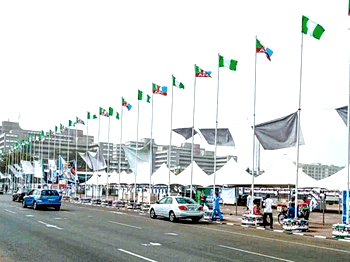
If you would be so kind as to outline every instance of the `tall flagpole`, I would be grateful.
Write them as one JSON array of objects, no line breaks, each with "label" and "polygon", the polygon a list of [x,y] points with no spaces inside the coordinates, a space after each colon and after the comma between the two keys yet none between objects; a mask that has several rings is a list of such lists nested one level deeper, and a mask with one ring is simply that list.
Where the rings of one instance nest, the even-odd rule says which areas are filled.
[{"label": "tall flagpole", "polygon": [[[153,169],[153,106],[154,94],[152,89],[152,99],[151,97],[152,102],[152,106],[151,121],[151,132],[150,149],[150,175],[149,192],[151,188],[151,182],[152,182],[151,178]],[[149,205],[151,200],[149,197]],[[168,192],[168,196],[169,194],[171,192]],[[153,90],[153,86],[152,84],[152,88]]]},{"label": "tall flagpole", "polygon": [[[218,113],[219,95],[219,76],[220,68],[218,63],[218,75],[217,80],[218,78],[217,89],[217,98],[216,113],[215,130],[215,144],[214,161],[214,192],[215,194],[216,178],[216,167],[217,149],[217,137],[218,119]],[[219,60],[220,54],[218,54],[218,62]]]},{"label": "tall flagpole", "polygon": [[111,116],[109,114],[108,119],[109,119],[108,124],[108,159],[107,174],[107,186],[106,199],[108,199],[108,193],[109,187],[108,180],[110,168],[110,147],[109,143],[110,139],[109,141],[110,137],[110,120]]},{"label": "tall flagpole", "polygon": [[[50,176],[52,182],[52,176],[51,178],[52,175],[50,171],[49,159],[50,157],[50,134],[49,132],[48,141],[48,166],[47,164],[48,168],[48,173]],[[47,179],[47,184],[48,182],[48,177]]]},{"label": "tall flagpole", "polygon": [[[100,152],[100,121],[101,111],[99,108],[99,117],[98,132],[98,148]],[[99,198],[99,192],[100,194],[99,190],[98,177],[98,171],[97,173],[97,178],[96,176],[97,180],[97,192],[98,190],[97,194],[97,198]]]},{"label": "tall flagpole", "polygon": [[[194,94],[193,111],[193,118],[192,133],[192,137],[191,154],[191,177],[190,194],[190,198],[192,198],[192,186],[193,170],[194,152],[194,133],[195,115],[195,105],[196,87],[196,76],[195,74],[194,87]],[[196,69],[196,64],[195,67]]]},{"label": "tall flagpole", "polygon": [[134,202],[136,202],[136,180],[138,168],[138,139],[139,123],[139,98],[138,101],[138,105],[137,122],[137,132],[136,149],[136,156],[135,163],[136,161],[135,165],[136,165],[135,169],[136,171],[135,176],[134,193]]},{"label": "tall flagpole", "polygon": [[[253,150],[252,173],[252,179],[251,192],[252,190],[251,197],[249,207],[249,211],[251,215],[253,211],[252,209],[253,205],[254,193],[254,182],[255,164],[255,130],[256,106],[256,77],[257,59],[257,53],[255,49],[255,75],[254,86],[253,111]],[[257,40],[257,36],[255,36],[255,44]]]},{"label": "tall flagpole", "polygon": [[76,198],[77,186],[76,182],[78,178],[77,162],[77,155],[78,145],[77,130],[77,119],[76,117],[76,121],[75,126],[76,126],[75,135],[75,142],[76,146],[75,159],[75,173],[74,177],[75,189],[75,196]]},{"label": "tall flagpole", "polygon": [[[346,200],[347,198],[346,206],[347,210],[346,211],[346,224],[349,225],[349,196],[350,178],[350,166],[349,168],[350,160],[350,112],[350,80],[349,82],[349,100],[348,105],[347,120],[348,138],[348,156],[347,163],[347,193]],[[349,76],[350,74],[350,58],[349,60]],[[350,30],[350,28],[347,29]],[[350,9],[350,6],[349,7]]]},{"label": "tall flagpole", "polygon": [[121,159],[122,149],[122,130],[123,114],[123,104],[121,107],[121,125],[120,138],[119,155],[119,161],[118,165],[119,173],[119,178],[118,195],[118,201],[120,198],[119,194],[121,187],[120,181],[121,171],[121,161],[122,157]]},{"label": "tall flagpole", "polygon": [[295,217],[297,217],[298,207],[298,181],[299,161],[299,152],[300,136],[300,132],[301,104],[301,98],[302,78],[302,72],[303,44],[303,34],[301,31],[301,53],[300,72],[300,79],[299,98],[298,114],[297,135],[297,151],[296,170],[296,175],[295,194],[295,207],[296,205],[295,212]]},{"label": "tall flagpole", "polygon": [[[88,115],[87,120],[87,128],[86,143],[86,155],[88,151],[88,139],[89,141],[88,132],[88,126],[90,115]],[[85,199],[87,196],[87,183],[86,185],[87,181],[87,163],[86,161],[85,176]]]},{"label": "tall flagpole", "polygon": [[[168,190],[170,196],[170,184],[171,166],[171,162],[172,144],[172,133],[173,115],[173,90],[174,84],[172,80],[172,89],[171,102],[171,115],[170,132],[170,141],[168,157],[168,167],[169,171]],[[172,76],[172,79],[174,78],[173,74]]]},{"label": "tall flagpole", "polygon": [[[54,140],[54,146],[53,155],[53,159],[55,162],[56,173],[55,171],[56,176],[57,178],[57,169],[55,157],[55,148],[57,137],[56,139],[57,133],[56,127],[55,125]],[[58,186],[58,180],[57,182],[57,188]]]}]

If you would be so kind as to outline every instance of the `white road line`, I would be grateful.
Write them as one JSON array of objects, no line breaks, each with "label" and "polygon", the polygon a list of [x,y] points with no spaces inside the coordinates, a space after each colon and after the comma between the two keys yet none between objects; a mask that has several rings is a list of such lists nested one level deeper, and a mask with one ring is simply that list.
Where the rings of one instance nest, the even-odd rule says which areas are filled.
[{"label": "white road line", "polygon": [[18,213],[5,209],[5,211],[6,211],[13,214],[17,214]]},{"label": "white road line", "polygon": [[350,242],[350,240],[344,239],[337,239],[340,241],[346,242]]},{"label": "white road line", "polygon": [[232,223],[227,223],[227,225],[235,225]]},{"label": "white road line", "polygon": [[120,225],[134,228],[139,229],[143,229],[140,227],[134,226],[126,224],[116,222],[112,221],[109,221],[107,222],[112,223]]},{"label": "white road line", "polygon": [[313,237],[319,238],[326,239],[326,236],[322,236],[316,235]]},{"label": "white road line", "polygon": [[296,232],[292,234],[296,235],[300,235],[303,236],[305,234]]},{"label": "white road line", "polygon": [[45,225],[50,228],[55,228],[59,230],[61,230],[63,229],[54,225],[48,224],[44,222],[40,221],[37,221],[40,223]]},{"label": "white road line", "polygon": [[224,230],[215,228],[210,228],[202,226],[190,225],[182,224],[182,226],[193,227],[199,228],[199,229],[216,231],[225,233],[230,234],[255,238],[268,240],[275,241],[283,243],[293,244],[303,246],[321,249],[335,251],[337,252],[350,253],[350,251],[340,249],[324,247],[313,245],[306,244],[297,242],[282,240],[274,238],[265,237],[254,235],[241,233]]},{"label": "white road line", "polygon": [[66,211],[61,211],[67,214],[74,215],[76,214],[74,213],[73,213]]},{"label": "white road line", "polygon": [[264,257],[271,258],[277,260],[289,262],[293,262],[295,261],[280,258],[267,255],[259,253],[249,251],[236,248],[220,245],[219,246],[221,247],[234,250],[242,252],[251,254]]},{"label": "white road line", "polygon": [[179,234],[174,233],[164,233],[167,235],[174,235],[175,236]]},{"label": "white road line", "polygon": [[114,211],[110,211],[110,213],[118,214],[127,215],[126,213]]},{"label": "white road line", "polygon": [[282,233],[285,231],[282,230],[272,230],[276,232]]},{"label": "white road line", "polygon": [[27,217],[34,217],[34,215],[29,215],[31,214],[27,215],[25,216]]},{"label": "white road line", "polygon": [[145,260],[147,261],[156,262],[158,261],[154,260],[153,260],[139,255],[128,251],[121,249],[117,249],[120,251],[134,256]]}]

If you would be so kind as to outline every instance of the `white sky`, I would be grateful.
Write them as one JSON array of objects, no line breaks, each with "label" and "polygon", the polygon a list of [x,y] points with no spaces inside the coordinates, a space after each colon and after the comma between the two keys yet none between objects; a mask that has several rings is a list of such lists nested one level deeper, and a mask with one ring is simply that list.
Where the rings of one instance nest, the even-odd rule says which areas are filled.
[{"label": "white sky", "polygon": [[[272,62],[268,61],[264,54],[258,54],[257,67],[257,97],[256,124],[290,114],[298,109],[301,35],[301,20],[302,14],[322,25],[326,30],[320,41],[304,35],[302,93],[302,129],[306,145],[300,147],[300,162],[345,165],[347,154],[346,127],[334,109],[349,104],[349,51],[347,1],[306,0],[286,1],[274,0],[266,1],[50,1],[0,1],[0,81],[1,89],[0,120],[19,121],[23,129],[48,131],[61,123],[66,125],[77,116],[86,121],[86,111],[97,114],[99,106],[106,108],[111,107],[120,112],[121,95],[134,107],[129,113],[124,107],[123,126],[123,141],[136,140],[137,120],[137,89],[142,90],[151,95],[151,84],[167,85],[171,92],[171,77],[172,73],[185,84],[185,90],[174,89],[174,103],[173,128],[192,126],[194,72],[194,64],[212,72],[213,79],[197,78],[195,127],[215,127],[217,76],[217,55],[238,60],[238,68],[236,72],[220,68],[219,127],[230,127],[237,148],[218,148],[218,155],[228,154],[237,155],[239,163],[246,167],[252,166],[252,137],[255,41],[255,36],[267,47],[273,50]],[[171,94],[167,97],[154,95],[154,113],[153,136],[157,144],[169,144]],[[150,137],[151,105],[140,101],[139,138]],[[264,170],[281,154],[287,154],[292,160],[296,160],[296,148],[261,152],[261,165]],[[110,142],[119,143],[120,135],[120,121],[111,118]],[[101,141],[107,141],[108,118],[101,118]],[[97,136],[98,120],[89,122],[89,134]],[[180,145],[185,139],[173,133],[173,144]],[[196,138],[195,142],[210,150],[214,148]]]}]

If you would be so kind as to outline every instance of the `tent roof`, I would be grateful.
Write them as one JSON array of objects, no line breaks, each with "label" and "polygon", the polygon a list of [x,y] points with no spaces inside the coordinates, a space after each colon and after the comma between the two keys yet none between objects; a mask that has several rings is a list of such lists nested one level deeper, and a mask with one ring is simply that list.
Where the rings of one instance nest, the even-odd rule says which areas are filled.
[{"label": "tent roof", "polygon": [[344,168],[331,176],[325,178],[318,181],[317,182],[317,186],[321,188],[325,188],[331,190],[347,190],[347,184],[348,178],[347,167]]},{"label": "tent roof", "polygon": [[[207,186],[213,183],[212,177],[206,174],[198,165],[194,160],[193,162],[193,168],[192,185],[196,185]],[[191,185],[191,163],[186,169],[182,171],[179,175],[175,176],[174,180],[170,182],[172,183],[170,184],[190,185]]]},{"label": "tent roof", "polygon": [[88,185],[102,185],[107,184],[107,173],[104,171],[97,171],[99,172],[94,172],[92,177],[85,183]]},{"label": "tent roof", "polygon": [[[155,185],[163,184],[166,185],[169,183],[169,170],[166,164],[164,162],[160,167],[160,168],[155,171],[152,175],[151,179],[151,183]],[[176,177],[174,173],[170,171],[170,182],[172,182],[175,178]]]},{"label": "tent roof", "polygon": [[[259,185],[291,185],[295,186],[296,182],[296,167],[292,161],[285,155],[283,155],[270,167],[261,175],[256,178],[254,184]],[[306,174],[299,168],[298,175],[298,187],[317,187],[317,181]]]},{"label": "tent roof", "polygon": [[[217,171],[216,172],[215,184],[218,185],[251,185],[252,181],[252,177],[249,173],[245,171],[243,167],[238,164],[232,157],[224,166]],[[212,185],[213,183],[213,173],[211,176],[212,180]]]}]

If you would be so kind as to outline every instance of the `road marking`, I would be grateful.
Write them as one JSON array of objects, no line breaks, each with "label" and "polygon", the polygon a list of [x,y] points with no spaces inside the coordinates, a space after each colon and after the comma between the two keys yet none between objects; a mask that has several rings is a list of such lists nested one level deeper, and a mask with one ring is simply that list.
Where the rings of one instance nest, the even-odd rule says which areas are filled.
[{"label": "road marking", "polygon": [[134,226],[126,224],[116,222],[112,221],[108,221],[108,222],[120,225],[134,228],[139,229],[143,229],[140,227]]},{"label": "road marking", "polygon": [[50,228],[55,228],[59,230],[61,230],[63,229],[54,225],[48,224],[44,222],[40,221],[37,221],[40,223],[45,225]]},{"label": "road marking", "polygon": [[282,233],[285,231],[282,230],[272,230],[276,232]]},{"label": "road marking", "polygon": [[110,211],[110,213],[120,214],[124,215],[128,215],[126,213],[114,211]]},{"label": "road marking", "polygon": [[174,233],[164,233],[167,235],[174,235],[175,236],[179,234]]},{"label": "road marking", "polygon": [[300,235],[303,236],[305,234],[296,232],[292,234],[296,235]]},{"label": "road marking", "polygon": [[25,216],[27,217],[34,217],[34,215],[29,215],[31,214],[27,215]]},{"label": "road marking", "polygon": [[13,214],[17,214],[18,213],[5,209],[5,211],[6,211]]},{"label": "road marking", "polygon": [[227,223],[227,225],[235,225],[232,223]]},{"label": "road marking", "polygon": [[73,213],[66,211],[61,211],[67,214],[74,215],[76,214],[74,213]]},{"label": "road marking", "polygon": [[337,239],[340,241],[346,242],[350,242],[350,240],[344,239]]},{"label": "road marking", "polygon": [[147,246],[161,246],[161,244],[160,243],[156,243],[150,242],[150,244],[142,244],[140,245]]},{"label": "road marking", "polygon": [[220,245],[219,246],[221,247],[234,250],[242,252],[251,254],[264,257],[271,258],[277,260],[289,262],[293,262],[295,261],[280,258],[267,255],[266,255],[259,253],[249,251],[236,248]]},{"label": "road marking", "polygon": [[158,261],[154,260],[153,260],[139,255],[128,251],[121,249],[117,249],[120,251],[134,256],[145,260],[147,261],[156,262]]},{"label": "road marking", "polygon": [[225,233],[237,235],[250,237],[262,239],[275,241],[285,243],[293,244],[297,245],[310,247],[315,248],[340,252],[346,253],[350,253],[350,251],[339,249],[324,247],[313,245],[306,244],[297,242],[282,240],[274,238],[265,237],[254,235],[247,234],[229,231],[215,228],[211,228],[202,226],[190,225],[182,224],[182,226],[192,227],[196,227],[200,229],[216,231]]},{"label": "road marking", "polygon": [[313,237],[319,238],[326,239],[326,236],[320,236],[316,235]]}]

